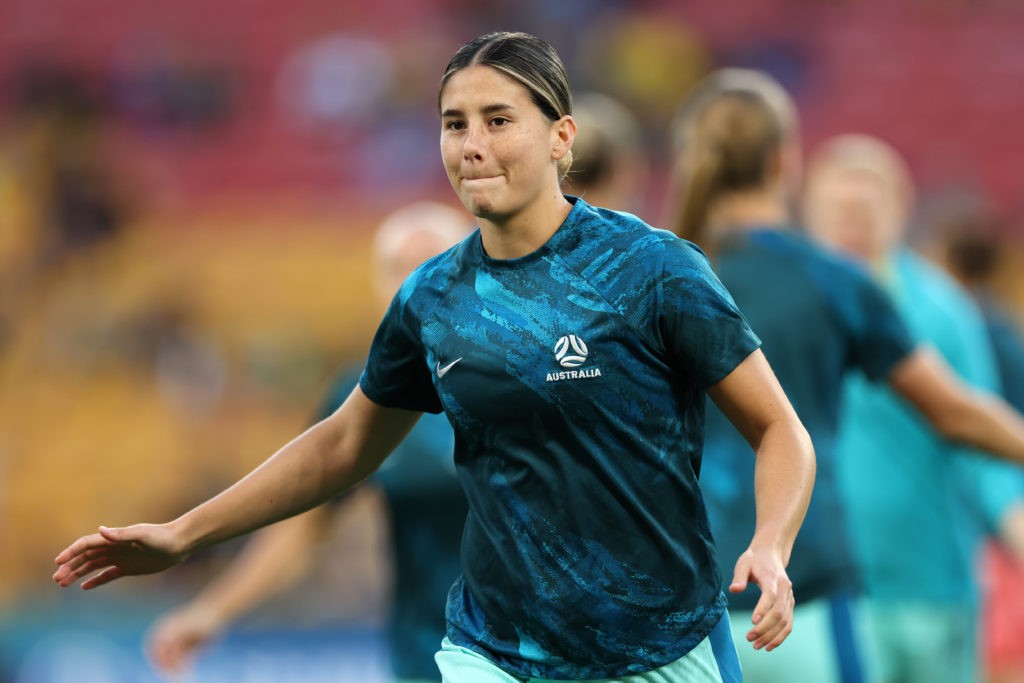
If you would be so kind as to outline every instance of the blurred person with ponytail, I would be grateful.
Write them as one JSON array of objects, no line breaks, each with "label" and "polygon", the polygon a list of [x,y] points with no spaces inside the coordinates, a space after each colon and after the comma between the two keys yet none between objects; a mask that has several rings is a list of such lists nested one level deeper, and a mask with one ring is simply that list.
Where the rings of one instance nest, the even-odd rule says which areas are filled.
[{"label": "blurred person with ponytail", "polygon": [[[766,73],[725,68],[710,75],[685,99],[674,127],[678,142],[673,227],[679,235],[699,243],[709,254],[717,273],[763,342],[763,352],[812,438],[818,460],[816,489],[787,568],[799,606],[794,615],[794,631],[783,647],[772,653],[740,647],[741,662],[747,682],[828,683],[873,680],[873,661],[859,597],[858,569],[850,543],[836,475],[841,390],[846,377],[854,370],[895,389],[947,438],[977,445],[1009,459],[1024,461],[1024,420],[993,396],[979,398],[969,391],[933,353],[917,346],[889,296],[853,261],[827,252],[803,236],[791,211],[801,179],[801,154],[795,106],[783,88]],[[743,551],[741,539],[758,526],[751,494],[756,480],[748,446],[712,405],[707,416],[706,456],[701,480],[719,558]],[[731,616],[736,639],[748,639],[756,597],[742,591],[747,585],[739,576],[729,585]]]},{"label": "blurred person with ponytail", "polygon": [[585,680],[625,683],[738,683],[741,678],[698,478],[703,459],[705,396],[710,396],[757,452],[757,524],[743,552],[727,561],[740,581],[758,583],[761,593],[751,639],[755,646],[773,650],[790,632],[793,598],[784,567],[810,497],[815,468],[811,443],[759,349],[760,343],[698,249],[667,231],[653,228],[634,216],[597,207],[561,191],[576,131],[566,70],[552,46],[529,34],[499,31],[461,45],[444,71],[438,95],[441,160],[456,194],[480,224],[463,242],[418,267],[401,286],[378,329],[359,383],[337,411],[299,436],[231,488],[168,523],[101,529],[74,542],[57,556],[56,583],[93,588],[125,576],[163,571],[200,549],[317,506],[372,474],[423,414],[444,412],[455,431],[455,464],[469,504],[462,542],[462,573],[447,596],[447,635],[435,657],[444,682],[459,683]]}]

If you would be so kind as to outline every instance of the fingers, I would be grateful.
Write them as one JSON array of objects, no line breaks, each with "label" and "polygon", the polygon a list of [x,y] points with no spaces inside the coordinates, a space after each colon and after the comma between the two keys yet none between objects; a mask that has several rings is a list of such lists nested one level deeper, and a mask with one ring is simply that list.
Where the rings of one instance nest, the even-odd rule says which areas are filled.
[{"label": "fingers", "polygon": [[159,626],[149,637],[146,649],[150,661],[161,670],[168,673],[177,673],[181,668],[181,663],[180,649],[176,640],[165,633]]},{"label": "fingers", "polygon": [[170,673],[177,673],[183,670],[189,664],[197,649],[205,643],[205,639],[192,634],[184,633],[156,633],[150,642],[148,649],[149,656],[154,665],[163,671]]},{"label": "fingers", "polygon": [[55,558],[55,563],[59,565],[64,564],[76,556],[80,555],[92,549],[102,547],[110,544],[111,542],[99,533],[81,537],[69,546]]},{"label": "fingers", "polygon": [[72,557],[58,568],[52,577],[55,581],[64,588],[79,579],[98,569],[108,566],[111,562],[109,555],[102,548],[85,551],[78,555]]},{"label": "fingers", "polygon": [[122,571],[120,567],[115,566],[111,566],[98,574],[82,582],[81,586],[85,591],[108,583],[122,576]]},{"label": "fingers", "polygon": [[95,571],[103,569],[111,565],[111,563],[108,558],[102,557],[81,562],[77,567],[69,571],[65,575],[58,583],[63,587],[73,584],[77,580],[87,576]]},{"label": "fingers", "polygon": [[208,645],[219,632],[218,625],[211,621],[208,613],[194,606],[173,612],[161,619],[151,630],[147,638],[147,654],[154,665],[166,673],[177,673],[189,667],[200,649]]},{"label": "fingers", "polygon": [[[117,542],[104,536],[102,532],[111,530],[101,527],[99,533],[79,538],[55,558],[55,562],[60,565],[51,578],[62,587],[66,587],[95,571],[107,568],[113,563],[109,551]],[[83,583],[82,588],[89,589],[108,582],[117,576],[102,578],[103,573]]]},{"label": "fingers", "polygon": [[788,579],[780,580],[775,591],[765,590],[755,608],[752,620],[755,626],[747,633],[747,640],[753,644],[754,649],[764,649],[769,652],[779,646],[792,631],[793,621],[793,611],[795,603],[791,585]]},{"label": "fingers", "polygon": [[[66,587],[96,571],[105,569],[113,565],[112,560],[105,556],[84,561],[79,564],[73,569],[69,567],[64,571],[62,576],[58,576],[64,568],[55,575],[55,579],[61,587]],[[82,587],[87,589],[102,584],[96,584],[95,581],[89,581],[82,584]]]}]

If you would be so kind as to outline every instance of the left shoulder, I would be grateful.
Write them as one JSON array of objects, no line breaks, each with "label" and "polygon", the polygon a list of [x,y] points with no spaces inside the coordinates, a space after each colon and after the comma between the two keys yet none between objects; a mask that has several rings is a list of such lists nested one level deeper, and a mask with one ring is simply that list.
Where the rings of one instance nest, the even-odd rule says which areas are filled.
[{"label": "left shoulder", "polygon": [[670,231],[654,227],[635,215],[627,212],[583,204],[580,214],[582,228],[588,242],[599,246],[602,250],[615,252],[635,266],[664,267],[670,264],[674,267],[705,267],[708,259],[696,244],[677,236]]}]

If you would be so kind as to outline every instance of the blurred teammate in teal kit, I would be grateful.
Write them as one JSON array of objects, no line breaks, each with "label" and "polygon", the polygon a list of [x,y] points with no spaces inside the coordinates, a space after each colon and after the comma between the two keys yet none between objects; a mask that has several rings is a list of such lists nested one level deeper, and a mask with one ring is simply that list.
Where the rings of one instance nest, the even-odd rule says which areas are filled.
[{"label": "blurred teammate in teal kit", "polygon": [[[677,232],[701,245],[710,253],[715,269],[763,342],[764,353],[814,441],[819,466],[815,491],[787,570],[798,600],[793,633],[783,647],[771,653],[738,648],[747,683],[844,683],[873,680],[864,622],[859,606],[857,565],[847,536],[844,508],[838,494],[836,445],[843,380],[855,370],[894,389],[951,437],[993,449],[1010,458],[1024,460],[1024,423],[1003,404],[977,399],[960,384],[939,359],[915,345],[888,295],[854,261],[828,253],[802,235],[790,213],[800,182],[800,153],[795,106],[780,85],[764,73],[726,68],[714,73],[685,100],[676,123],[679,203],[675,224]],[[731,557],[756,523],[752,502],[753,464],[749,448],[719,412],[709,407],[702,483],[719,558]],[[751,619],[754,596],[741,592],[741,582],[731,587],[730,606],[735,639],[742,639]]]},{"label": "blurred teammate in teal kit", "polygon": [[[976,575],[980,532],[1012,534],[1008,540],[1020,546],[1024,539],[1011,537],[1024,513],[1024,482],[1019,468],[955,446],[944,439],[889,390],[852,377],[847,385],[839,450],[840,491],[847,505],[855,552],[862,567],[883,682],[890,683],[968,683],[979,680],[977,623],[979,590]],[[806,221],[817,239],[864,261],[893,298],[916,338],[934,347],[965,382],[984,390],[999,391],[1000,379],[985,321],[969,295],[941,270],[904,246],[903,241],[914,199],[909,171],[898,154],[881,140],[861,135],[846,135],[824,142],[812,157],[804,201]]]},{"label": "blurred teammate in teal kit", "polygon": [[[425,415],[368,482],[382,493],[388,515],[394,581],[388,629],[392,669],[398,681],[439,681],[434,655],[444,634],[444,608],[447,592],[459,574],[459,545],[468,507],[453,465],[454,435],[444,415]],[[198,650],[225,631],[235,620],[267,598],[297,582],[308,570],[314,547],[329,527],[334,510],[345,512],[344,497],[331,506],[322,506],[258,532],[235,561],[191,602],[162,617],[151,630],[149,644],[150,659],[161,669],[170,673],[182,669]],[[463,239],[471,229],[469,214],[437,203],[418,201],[393,212],[380,223],[373,244],[374,291],[384,306],[404,279],[419,264]],[[359,377],[362,366],[341,371],[316,414],[316,423],[333,413],[351,392]]]},{"label": "blurred teammate in teal kit", "polygon": [[[924,223],[927,230],[914,245],[943,267],[973,296],[984,318],[994,353],[1004,397],[1018,410],[1024,412],[1024,323],[1009,303],[993,291],[992,287],[1007,240],[998,234],[998,219],[993,209],[981,199],[955,195],[933,205]],[[981,626],[984,669],[989,683],[1020,683],[1024,679],[1024,594],[1019,588],[1024,584],[1024,513],[1003,516],[999,538],[988,541],[983,560],[981,581],[984,591]]]}]

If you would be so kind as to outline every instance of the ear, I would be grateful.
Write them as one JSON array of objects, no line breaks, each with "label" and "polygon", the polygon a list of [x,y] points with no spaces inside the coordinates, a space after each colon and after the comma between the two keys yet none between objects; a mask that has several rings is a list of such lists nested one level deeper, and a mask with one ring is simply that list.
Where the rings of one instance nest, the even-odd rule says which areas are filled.
[{"label": "ear", "polygon": [[555,161],[560,161],[570,151],[576,134],[577,128],[576,123],[570,115],[564,115],[559,119],[552,123],[552,149],[551,158]]}]

